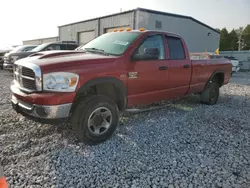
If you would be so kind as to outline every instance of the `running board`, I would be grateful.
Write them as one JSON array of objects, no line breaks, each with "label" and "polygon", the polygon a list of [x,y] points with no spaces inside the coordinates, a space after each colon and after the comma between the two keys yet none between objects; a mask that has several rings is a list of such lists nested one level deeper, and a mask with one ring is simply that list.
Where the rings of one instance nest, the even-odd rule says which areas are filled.
[{"label": "running board", "polygon": [[141,108],[143,109],[137,108],[128,108],[123,111],[126,113],[130,113],[135,114],[144,112],[148,112],[149,111],[161,109],[166,107],[170,105],[168,104],[163,104],[165,105],[161,105],[147,108]]}]

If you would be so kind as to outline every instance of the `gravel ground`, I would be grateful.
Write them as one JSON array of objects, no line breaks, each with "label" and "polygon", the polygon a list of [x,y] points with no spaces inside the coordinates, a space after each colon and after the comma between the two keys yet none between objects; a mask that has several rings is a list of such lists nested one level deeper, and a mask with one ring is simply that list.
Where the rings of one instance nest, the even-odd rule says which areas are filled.
[{"label": "gravel ground", "polygon": [[9,87],[12,77],[0,72],[0,102],[1,106],[0,119],[0,157],[10,187],[66,187],[71,188],[90,187],[139,187],[148,188],[152,187],[185,188],[204,187],[213,188],[250,188],[250,118],[249,114],[250,106],[249,98],[250,94],[250,75],[240,74],[234,76],[231,83],[221,88],[221,96],[219,102],[216,106],[210,106],[200,105],[196,97],[192,97],[173,103],[163,109],[122,117],[121,124],[113,137],[104,143],[94,146],[88,146],[76,142],[74,136],[63,126],[44,125],[27,120],[14,112],[11,108],[9,101],[10,94]]}]

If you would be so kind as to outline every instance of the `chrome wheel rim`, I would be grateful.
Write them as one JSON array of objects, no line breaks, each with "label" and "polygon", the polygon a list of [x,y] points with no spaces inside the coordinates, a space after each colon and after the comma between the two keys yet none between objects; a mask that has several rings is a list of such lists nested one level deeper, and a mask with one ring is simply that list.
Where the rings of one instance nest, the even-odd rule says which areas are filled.
[{"label": "chrome wheel rim", "polygon": [[101,135],[105,133],[110,127],[112,122],[112,114],[111,112],[108,108],[104,107],[100,107],[96,109],[90,114],[90,115],[88,119],[88,128],[91,133],[97,135]]},{"label": "chrome wheel rim", "polygon": [[210,93],[210,102],[215,102],[216,101],[218,96],[218,93],[216,89],[217,88],[213,88]]}]

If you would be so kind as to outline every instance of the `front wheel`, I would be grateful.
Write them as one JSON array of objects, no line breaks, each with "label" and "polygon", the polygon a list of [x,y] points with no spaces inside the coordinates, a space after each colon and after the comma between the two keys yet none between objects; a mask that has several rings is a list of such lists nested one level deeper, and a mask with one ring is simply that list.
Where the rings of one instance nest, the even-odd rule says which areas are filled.
[{"label": "front wheel", "polygon": [[219,85],[216,83],[209,83],[204,91],[202,92],[201,97],[201,103],[209,105],[213,105],[217,103],[219,96]]},{"label": "front wheel", "polygon": [[115,102],[111,99],[105,96],[99,95],[95,95],[90,97],[89,97],[79,103],[74,111],[72,119],[72,128],[77,138],[85,143],[90,144],[96,144],[103,141],[107,140],[113,134],[117,127],[119,120],[119,113],[118,108]]}]

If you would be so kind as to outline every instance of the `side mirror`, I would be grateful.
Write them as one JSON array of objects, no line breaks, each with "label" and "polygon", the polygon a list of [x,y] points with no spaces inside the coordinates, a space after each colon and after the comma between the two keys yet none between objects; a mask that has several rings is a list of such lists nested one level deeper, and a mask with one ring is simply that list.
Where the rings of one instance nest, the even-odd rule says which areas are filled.
[{"label": "side mirror", "polygon": [[159,59],[159,57],[160,53],[158,48],[145,48],[142,54],[135,54],[132,58],[132,60],[155,60]]}]

